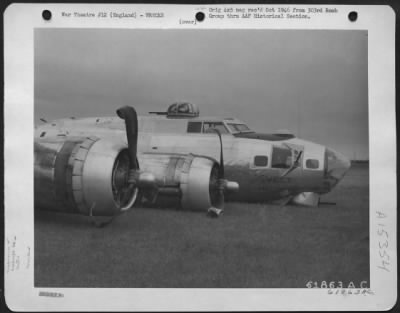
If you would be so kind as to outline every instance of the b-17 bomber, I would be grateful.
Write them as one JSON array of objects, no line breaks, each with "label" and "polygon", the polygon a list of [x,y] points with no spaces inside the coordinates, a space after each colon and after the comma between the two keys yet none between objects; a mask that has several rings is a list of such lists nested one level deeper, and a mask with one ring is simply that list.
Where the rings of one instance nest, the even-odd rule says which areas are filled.
[{"label": "b-17 bomber", "polygon": [[136,203],[154,204],[159,197],[168,197],[176,199],[181,209],[207,212],[211,217],[223,214],[225,201],[264,202],[313,206],[317,207],[321,196],[334,188],[350,168],[350,161],[340,153],[322,145],[298,138],[286,130],[269,133],[260,133],[253,131],[243,122],[235,118],[201,117],[197,106],[188,102],[178,102],[169,106],[167,112],[152,112],[147,116],[138,116],[134,108],[129,106],[118,109],[116,116],[106,117],[60,119],[45,123],[35,129],[35,173],[35,208],[61,212],[82,214],[91,217],[95,223],[101,225],[110,221],[119,214],[128,210]]}]

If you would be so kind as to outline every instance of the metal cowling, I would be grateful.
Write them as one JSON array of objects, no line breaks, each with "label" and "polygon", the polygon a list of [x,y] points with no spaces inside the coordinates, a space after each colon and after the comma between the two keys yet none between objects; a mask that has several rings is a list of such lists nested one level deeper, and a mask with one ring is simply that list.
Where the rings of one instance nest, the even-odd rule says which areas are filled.
[{"label": "metal cowling", "polygon": [[218,172],[218,163],[213,159],[201,156],[180,154],[161,154],[145,153],[140,156],[141,169],[147,171],[151,170],[154,175],[158,189],[159,195],[173,197],[179,200],[181,208],[185,210],[206,212],[212,206],[220,207],[221,203],[219,196],[210,187]]},{"label": "metal cowling", "polygon": [[[131,207],[137,197],[137,187],[122,199],[121,195],[127,184],[127,176],[129,163],[125,144],[102,140],[95,137],[87,138],[70,138],[40,139],[35,141],[35,209],[44,209],[69,213],[76,213],[93,216],[113,216]],[[117,175],[120,171],[123,175]]]}]

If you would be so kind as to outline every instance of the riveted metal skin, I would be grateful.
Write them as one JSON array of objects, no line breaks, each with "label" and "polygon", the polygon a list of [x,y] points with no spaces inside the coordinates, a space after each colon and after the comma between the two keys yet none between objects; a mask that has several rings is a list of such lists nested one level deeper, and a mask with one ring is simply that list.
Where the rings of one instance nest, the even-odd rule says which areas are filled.
[{"label": "riveted metal skin", "polygon": [[211,172],[216,163],[209,159],[192,157],[189,169],[182,172],[180,187],[182,191],[182,196],[181,203],[183,208],[194,211],[203,211],[215,205],[212,203],[209,189]]},{"label": "riveted metal skin", "polygon": [[214,168],[219,166],[215,159],[201,156],[177,154],[157,154],[147,153],[141,155],[139,159],[142,171],[151,171],[155,178],[158,189],[160,194],[179,198],[182,209],[187,210],[204,212],[212,206],[218,206],[219,201],[211,196],[210,185],[211,174]]},{"label": "riveted metal skin", "polygon": [[86,211],[85,213],[89,215],[100,216],[111,216],[123,211],[132,206],[136,198],[137,191],[134,191],[134,193],[130,200],[125,205],[121,206],[115,200],[112,186],[114,165],[117,158],[121,151],[127,147],[120,143],[116,143],[109,141],[101,141],[94,143],[87,155],[82,174],[82,190],[84,197],[84,203]]},{"label": "riveted metal skin", "polygon": [[68,162],[70,157],[73,153],[75,147],[78,147],[83,140],[82,138],[70,138],[67,140],[59,138],[55,138],[51,140],[36,140],[34,147],[35,164],[34,169],[34,193],[35,209],[42,209],[70,213],[80,213],[76,205],[72,191],[72,168]]},{"label": "riveted metal skin", "polygon": [[[101,140],[96,137],[70,137],[66,138],[39,139],[35,141],[35,208],[70,213],[77,213],[90,216],[113,216],[131,207],[136,200],[138,189],[133,187],[125,201],[119,202],[117,197],[119,190],[116,190],[115,181],[115,171],[123,164],[122,160],[126,154],[126,145],[122,143],[117,143],[107,140]],[[127,184],[118,187],[119,189],[126,188]]]}]

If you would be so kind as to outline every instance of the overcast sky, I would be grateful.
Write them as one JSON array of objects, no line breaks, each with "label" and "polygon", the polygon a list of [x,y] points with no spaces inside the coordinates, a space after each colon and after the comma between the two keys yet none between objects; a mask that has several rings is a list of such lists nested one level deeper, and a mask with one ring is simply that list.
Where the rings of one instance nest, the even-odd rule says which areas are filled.
[{"label": "overcast sky", "polygon": [[258,131],[271,131],[279,129],[289,129],[299,136],[337,149],[352,158],[368,159],[368,39],[366,31],[266,30],[159,30],[84,29],[35,29],[35,124],[41,116],[49,120],[56,118],[100,116],[113,115],[118,107],[131,104],[141,114],[157,110],[165,111],[168,105],[177,101],[189,101],[199,105],[201,115],[234,116],[244,121],[252,128]]}]

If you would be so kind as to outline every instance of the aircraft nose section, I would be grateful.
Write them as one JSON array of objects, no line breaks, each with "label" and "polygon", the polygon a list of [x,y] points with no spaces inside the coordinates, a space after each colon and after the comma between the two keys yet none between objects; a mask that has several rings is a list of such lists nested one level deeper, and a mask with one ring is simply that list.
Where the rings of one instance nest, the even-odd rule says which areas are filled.
[{"label": "aircraft nose section", "polygon": [[342,154],[327,147],[326,152],[326,161],[327,163],[325,176],[329,180],[330,184],[330,189],[334,187],[344,176],[350,168],[351,164],[350,160]]}]

